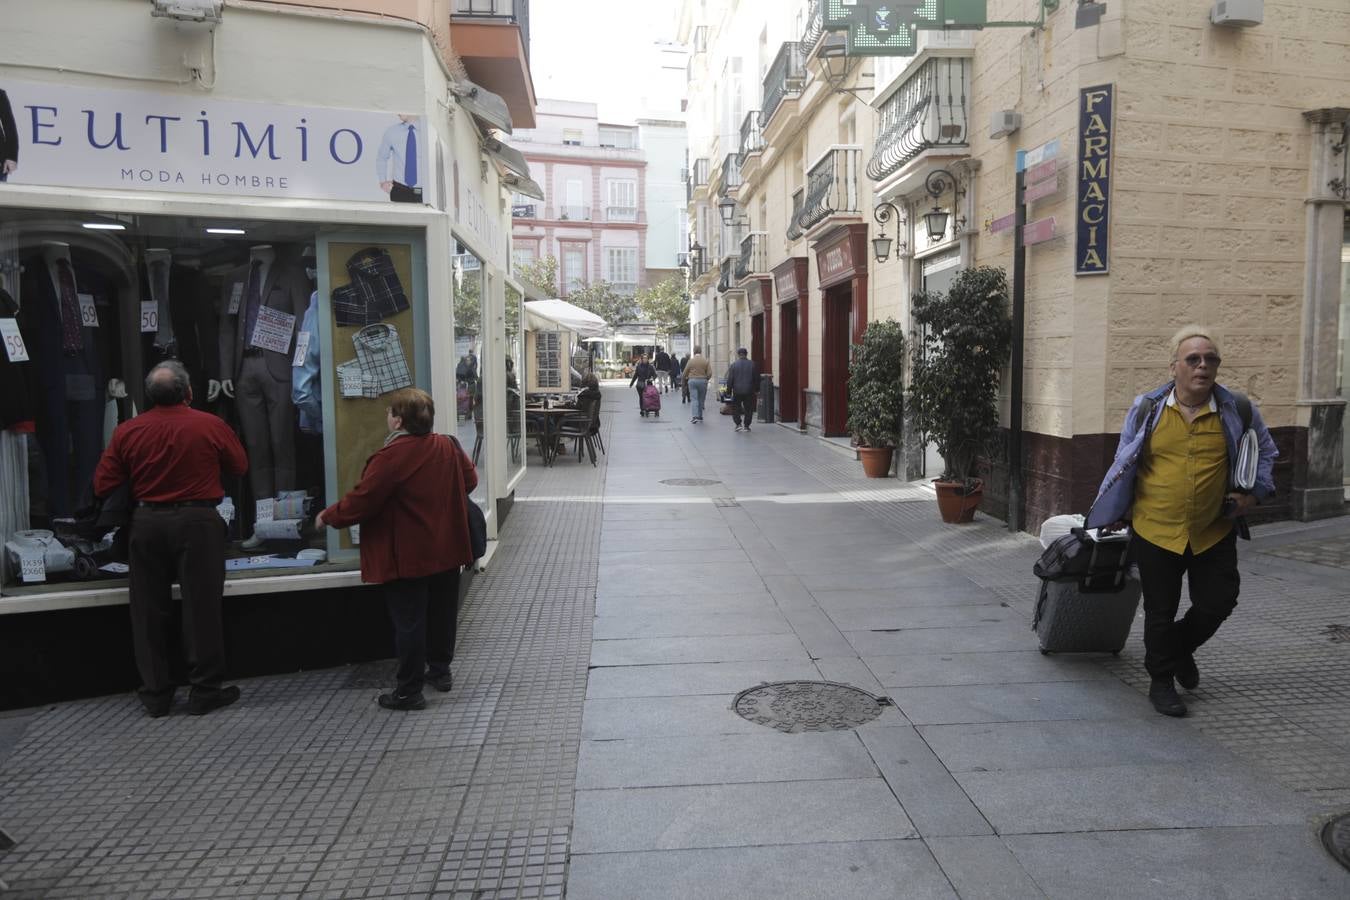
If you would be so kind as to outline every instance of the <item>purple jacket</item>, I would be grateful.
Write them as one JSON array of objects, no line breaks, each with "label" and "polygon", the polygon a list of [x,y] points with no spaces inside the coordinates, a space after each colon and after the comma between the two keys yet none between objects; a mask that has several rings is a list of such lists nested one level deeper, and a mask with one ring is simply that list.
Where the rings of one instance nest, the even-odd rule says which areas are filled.
[{"label": "purple jacket", "polygon": [[[1104,478],[1097,497],[1086,518],[1085,527],[1095,528],[1128,519],[1133,503],[1138,465],[1148,438],[1160,419],[1168,395],[1175,385],[1172,381],[1136,398],[1126,416],[1115,457]],[[1253,402],[1251,424],[1257,435],[1259,450],[1257,477],[1252,493],[1258,500],[1262,500],[1274,493],[1273,464],[1278,452],[1257,406]],[[1232,393],[1216,383],[1213,390],[1218,405],[1230,466],[1236,460],[1238,442],[1243,432],[1242,420]],[[1136,431],[1136,411],[1146,397],[1154,400],[1154,408],[1143,428]]]}]

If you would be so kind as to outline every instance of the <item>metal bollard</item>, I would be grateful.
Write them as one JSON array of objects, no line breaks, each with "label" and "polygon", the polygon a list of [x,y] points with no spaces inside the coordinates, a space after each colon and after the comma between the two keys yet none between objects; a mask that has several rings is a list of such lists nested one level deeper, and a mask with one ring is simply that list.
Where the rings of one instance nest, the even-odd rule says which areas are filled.
[{"label": "metal bollard", "polygon": [[768,423],[773,423],[775,418],[775,397],[772,374],[763,374],[760,376],[758,414],[761,422]]}]

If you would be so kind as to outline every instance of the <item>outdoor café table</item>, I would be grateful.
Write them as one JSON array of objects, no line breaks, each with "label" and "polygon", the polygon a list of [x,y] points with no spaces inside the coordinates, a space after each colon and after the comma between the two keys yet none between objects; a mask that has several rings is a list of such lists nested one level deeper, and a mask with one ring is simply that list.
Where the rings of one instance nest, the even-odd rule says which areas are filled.
[{"label": "outdoor caf\u00e9 table", "polygon": [[524,410],[527,417],[534,417],[542,426],[541,452],[543,456],[544,465],[551,465],[557,455],[556,450],[558,440],[557,433],[562,422],[566,417],[577,413],[577,409],[573,407],[545,407],[527,405]]}]

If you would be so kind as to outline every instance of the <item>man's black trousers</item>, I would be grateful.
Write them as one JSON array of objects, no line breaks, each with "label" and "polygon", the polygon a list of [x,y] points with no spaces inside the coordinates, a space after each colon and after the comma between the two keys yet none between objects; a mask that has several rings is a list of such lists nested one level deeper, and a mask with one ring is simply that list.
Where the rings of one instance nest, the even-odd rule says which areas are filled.
[{"label": "man's black trousers", "polygon": [[[142,507],[135,510],[129,545],[129,589],[134,652],[145,695],[161,696],[174,690],[171,661],[179,627],[188,664],[188,676],[194,691],[211,692],[219,690],[226,670],[221,611],[225,557],[225,524],[216,509],[207,507],[152,508]],[[172,598],[171,587],[176,580],[182,588],[181,619],[177,602]]]},{"label": "man's black trousers", "polygon": [[747,394],[734,394],[732,402],[734,407],[733,419],[736,425],[744,424],[747,428],[752,425],[755,408],[755,393]]},{"label": "man's black trousers", "polygon": [[[1173,553],[1136,536],[1132,551],[1139,568],[1145,614],[1145,668],[1155,679],[1174,675],[1178,665],[1214,635],[1236,606],[1241,579],[1237,569],[1236,534],[1234,530],[1217,544],[1200,554],[1193,554],[1189,546],[1182,554]],[[1191,606],[1181,619],[1177,620],[1183,574],[1187,577]]]},{"label": "man's black trousers", "polygon": [[415,695],[423,690],[425,670],[429,668],[436,675],[448,674],[453,657],[456,635],[459,583],[459,572],[458,568],[424,577],[391,581],[382,585],[394,631],[395,648],[398,661],[397,676],[397,693],[401,696]]}]

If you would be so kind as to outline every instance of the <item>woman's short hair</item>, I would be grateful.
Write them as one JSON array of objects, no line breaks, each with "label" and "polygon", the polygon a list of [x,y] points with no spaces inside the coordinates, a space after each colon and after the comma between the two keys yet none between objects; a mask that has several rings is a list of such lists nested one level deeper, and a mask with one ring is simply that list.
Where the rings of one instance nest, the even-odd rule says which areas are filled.
[{"label": "woman's short hair", "polygon": [[402,428],[410,434],[418,435],[430,433],[434,420],[435,411],[433,399],[427,392],[417,388],[403,388],[390,395],[389,405],[390,413],[402,420]]},{"label": "woman's short hair", "polygon": [[182,404],[188,397],[190,389],[190,377],[185,367],[176,360],[167,360],[155,365],[146,376],[144,383],[146,397],[153,406],[174,406]]},{"label": "woman's short hair", "polygon": [[1218,341],[1214,338],[1210,329],[1204,326],[1196,324],[1187,324],[1176,331],[1171,340],[1173,350],[1172,357],[1176,358],[1181,344],[1190,339],[1196,337],[1204,338],[1214,346],[1215,352],[1221,354]]}]

